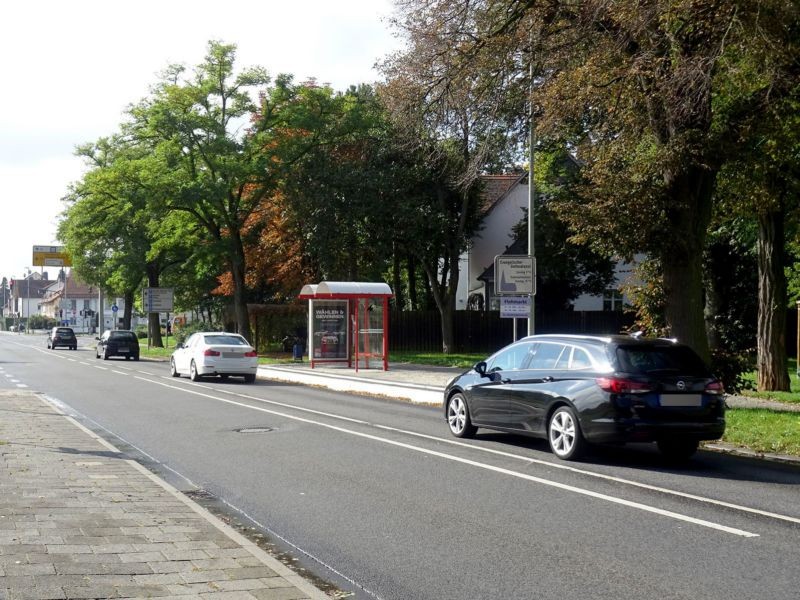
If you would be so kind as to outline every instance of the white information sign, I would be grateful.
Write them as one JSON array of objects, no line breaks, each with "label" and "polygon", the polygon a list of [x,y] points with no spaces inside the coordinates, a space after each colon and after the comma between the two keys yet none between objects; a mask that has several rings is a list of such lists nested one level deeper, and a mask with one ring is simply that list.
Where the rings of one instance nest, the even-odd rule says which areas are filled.
[{"label": "white information sign", "polygon": [[500,318],[529,318],[531,301],[530,296],[502,296],[500,299]]},{"label": "white information sign", "polygon": [[532,295],[536,294],[535,285],[535,257],[524,255],[497,255],[495,259],[495,295],[499,296],[508,295]]},{"label": "white information sign", "polygon": [[173,306],[174,288],[143,288],[143,311],[146,313],[173,312]]}]

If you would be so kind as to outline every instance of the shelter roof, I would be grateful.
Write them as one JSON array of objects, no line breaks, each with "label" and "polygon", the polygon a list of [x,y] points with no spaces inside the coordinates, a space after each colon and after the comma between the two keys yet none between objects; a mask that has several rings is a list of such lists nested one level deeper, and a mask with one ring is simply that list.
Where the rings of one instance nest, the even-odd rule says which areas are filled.
[{"label": "shelter roof", "polygon": [[345,298],[368,297],[391,297],[393,294],[388,284],[380,282],[323,282],[316,284],[308,284],[303,287],[299,296],[304,299],[323,298]]}]

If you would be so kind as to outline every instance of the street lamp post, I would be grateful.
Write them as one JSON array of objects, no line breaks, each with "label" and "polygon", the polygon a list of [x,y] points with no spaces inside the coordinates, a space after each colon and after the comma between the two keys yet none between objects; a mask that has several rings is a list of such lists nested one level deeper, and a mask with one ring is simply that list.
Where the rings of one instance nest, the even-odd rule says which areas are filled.
[{"label": "street lamp post", "polygon": [[26,333],[29,333],[30,325],[30,283],[31,269],[27,267],[28,273],[26,279],[26,288],[27,286],[26,295],[27,313],[27,317],[25,321],[25,325]]}]

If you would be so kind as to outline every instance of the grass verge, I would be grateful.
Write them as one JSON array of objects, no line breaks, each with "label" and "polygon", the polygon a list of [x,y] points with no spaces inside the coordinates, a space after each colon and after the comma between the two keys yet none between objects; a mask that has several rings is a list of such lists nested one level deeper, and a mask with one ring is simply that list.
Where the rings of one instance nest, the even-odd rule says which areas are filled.
[{"label": "grass verge", "polygon": [[722,441],[738,446],[745,447],[758,452],[784,454],[796,456],[800,456],[800,413],[794,412],[782,412],[765,409],[729,409],[726,413],[726,431]]},{"label": "grass verge", "polygon": [[756,391],[757,383],[757,376],[755,371],[749,373],[744,375],[744,379],[749,383],[752,388],[742,392],[742,395],[759,398],[791,403],[800,403],[800,378],[797,373],[797,359],[789,359],[788,364],[791,391],[785,392],[766,391],[762,392]]}]

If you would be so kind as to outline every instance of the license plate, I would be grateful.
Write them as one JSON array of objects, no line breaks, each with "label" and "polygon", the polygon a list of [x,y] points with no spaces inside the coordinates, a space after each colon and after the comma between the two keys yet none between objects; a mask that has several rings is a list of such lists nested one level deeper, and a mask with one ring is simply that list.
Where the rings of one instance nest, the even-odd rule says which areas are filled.
[{"label": "license plate", "polygon": [[222,355],[223,358],[236,359],[241,358],[243,357],[243,353],[228,352],[223,352]]},{"label": "license plate", "polygon": [[128,353],[129,351],[129,349],[127,348],[120,348],[117,350],[121,353]]},{"label": "license plate", "polygon": [[660,405],[664,407],[698,407],[702,405],[702,394],[669,394],[669,395],[660,395]]}]

